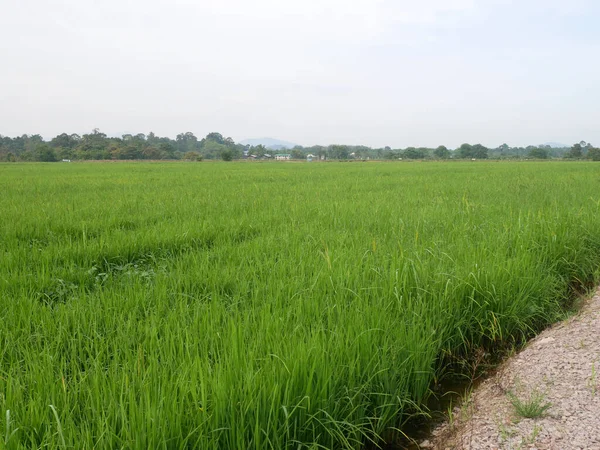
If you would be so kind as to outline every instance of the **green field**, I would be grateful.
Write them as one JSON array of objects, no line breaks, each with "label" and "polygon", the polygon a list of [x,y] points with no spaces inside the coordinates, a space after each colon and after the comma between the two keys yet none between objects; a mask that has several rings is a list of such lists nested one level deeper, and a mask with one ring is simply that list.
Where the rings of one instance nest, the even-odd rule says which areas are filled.
[{"label": "green field", "polygon": [[495,350],[503,343],[517,342],[562,316],[572,289],[598,280],[600,264],[600,165],[596,163],[159,163],[3,164],[0,172],[0,448],[153,449],[360,449],[397,438],[396,428],[426,400],[433,381],[450,370],[447,364],[481,349]]}]

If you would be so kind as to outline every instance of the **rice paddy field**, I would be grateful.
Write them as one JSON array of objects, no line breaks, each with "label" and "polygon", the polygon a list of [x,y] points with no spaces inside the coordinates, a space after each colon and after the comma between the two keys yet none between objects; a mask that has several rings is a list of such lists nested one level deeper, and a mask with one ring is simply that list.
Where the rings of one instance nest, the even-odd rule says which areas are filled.
[{"label": "rice paddy field", "polygon": [[434,383],[454,374],[457,360],[519,342],[564,315],[574,290],[598,281],[600,273],[600,165],[595,163],[507,162],[438,163],[144,163],[0,164],[0,449],[367,449],[397,441],[407,419],[425,405]]}]

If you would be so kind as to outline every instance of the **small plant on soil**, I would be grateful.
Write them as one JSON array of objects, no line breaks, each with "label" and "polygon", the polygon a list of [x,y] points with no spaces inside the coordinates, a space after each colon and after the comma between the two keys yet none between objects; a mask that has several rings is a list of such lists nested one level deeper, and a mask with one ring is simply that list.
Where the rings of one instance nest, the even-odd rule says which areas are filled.
[{"label": "small plant on soil", "polygon": [[534,444],[539,434],[542,430],[542,428],[536,424],[537,425],[534,425],[533,429],[530,435],[525,438],[522,439],[522,444],[525,445],[530,445]]},{"label": "small plant on soil", "polygon": [[592,393],[592,397],[595,397],[596,393],[596,381],[597,375],[596,362],[592,363],[592,371],[591,376],[589,380],[589,385],[591,388]]},{"label": "small plant on soil", "polygon": [[542,417],[551,406],[551,403],[546,401],[546,398],[544,394],[534,390],[527,400],[522,400],[512,393],[508,393],[511,403],[515,409],[516,414],[520,417],[525,418],[537,418]]},{"label": "small plant on soil", "polygon": [[516,434],[515,430],[514,430],[505,424],[499,424],[498,429],[502,442],[509,442],[512,437]]}]

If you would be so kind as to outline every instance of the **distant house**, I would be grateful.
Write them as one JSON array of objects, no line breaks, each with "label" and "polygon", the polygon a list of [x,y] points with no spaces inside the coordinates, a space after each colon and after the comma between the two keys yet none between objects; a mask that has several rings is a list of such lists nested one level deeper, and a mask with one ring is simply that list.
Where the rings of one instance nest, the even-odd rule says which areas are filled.
[{"label": "distant house", "polygon": [[306,157],[307,161],[310,162],[314,159],[312,158],[315,158],[315,155],[311,154],[308,154]]},{"label": "distant house", "polygon": [[276,154],[275,157],[276,160],[289,160],[291,159],[291,155],[289,154]]}]

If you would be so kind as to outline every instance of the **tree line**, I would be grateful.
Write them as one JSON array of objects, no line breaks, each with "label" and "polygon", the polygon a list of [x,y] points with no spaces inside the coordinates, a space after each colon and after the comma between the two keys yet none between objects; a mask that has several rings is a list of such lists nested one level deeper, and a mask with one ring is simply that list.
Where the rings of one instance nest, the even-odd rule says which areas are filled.
[{"label": "tree line", "polygon": [[390,147],[374,148],[359,145],[297,146],[291,149],[274,150],[261,145],[252,146],[235,143],[233,139],[216,132],[210,133],[200,140],[191,132],[179,133],[175,139],[167,137],[160,137],[151,132],[147,134],[125,134],[120,137],[110,137],[96,129],[91,132],[83,135],[63,133],[47,141],[38,134],[17,136],[13,138],[0,135],[0,161],[41,161],[48,162],[66,160],[178,160],[199,161],[205,159],[221,159],[227,161],[246,158],[255,159],[265,159],[272,158],[279,153],[289,153],[292,159],[305,159],[309,155],[322,160],[358,160],[441,159],[548,159],[552,158],[600,160],[600,150],[584,140],[569,147],[557,148],[546,145],[519,147],[510,147],[506,143],[496,148],[488,148],[480,144],[473,145],[466,143],[455,149],[449,149],[443,145],[435,148],[421,147],[409,147],[402,149],[394,149]]}]

